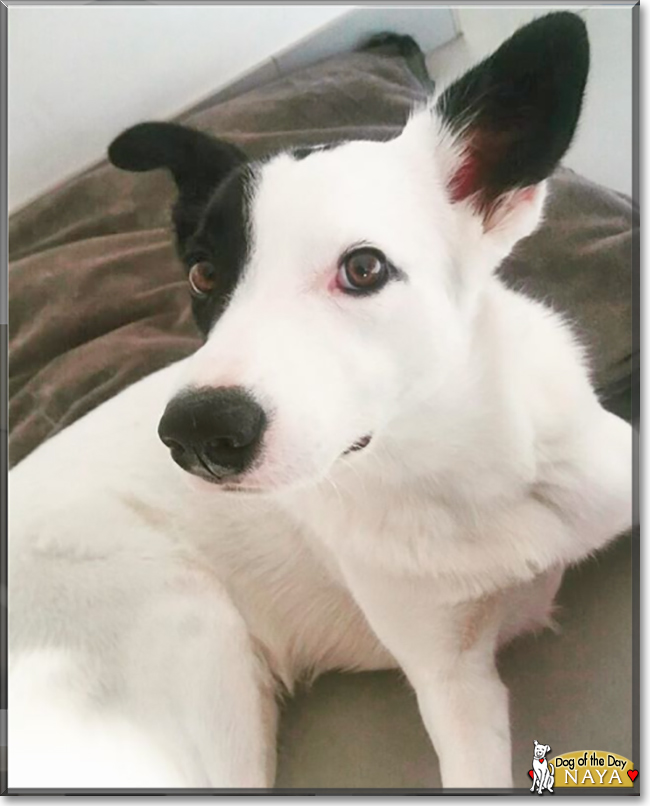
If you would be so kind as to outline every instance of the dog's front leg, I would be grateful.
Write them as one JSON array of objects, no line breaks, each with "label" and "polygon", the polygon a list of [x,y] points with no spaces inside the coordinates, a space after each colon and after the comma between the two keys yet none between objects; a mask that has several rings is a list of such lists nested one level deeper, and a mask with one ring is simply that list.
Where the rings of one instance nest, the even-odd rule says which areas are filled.
[{"label": "dog's front leg", "polygon": [[399,576],[353,561],[343,563],[342,568],[351,591],[378,637],[399,663],[415,689],[422,718],[439,758],[443,786],[456,788],[479,787],[512,788],[511,753],[507,690],[499,678],[495,662],[496,639],[501,618],[499,598],[453,604],[446,602],[432,578]]}]

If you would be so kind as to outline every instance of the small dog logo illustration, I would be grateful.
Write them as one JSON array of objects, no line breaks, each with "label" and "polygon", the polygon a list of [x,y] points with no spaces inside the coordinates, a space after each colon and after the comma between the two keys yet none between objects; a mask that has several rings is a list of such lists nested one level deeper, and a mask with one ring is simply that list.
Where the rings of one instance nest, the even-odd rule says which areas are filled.
[{"label": "small dog logo illustration", "polygon": [[533,784],[530,790],[532,793],[537,787],[537,792],[541,795],[545,789],[553,794],[554,778],[554,767],[546,759],[546,755],[551,749],[550,745],[540,744],[535,740],[534,745],[533,768],[530,772],[533,782]]}]

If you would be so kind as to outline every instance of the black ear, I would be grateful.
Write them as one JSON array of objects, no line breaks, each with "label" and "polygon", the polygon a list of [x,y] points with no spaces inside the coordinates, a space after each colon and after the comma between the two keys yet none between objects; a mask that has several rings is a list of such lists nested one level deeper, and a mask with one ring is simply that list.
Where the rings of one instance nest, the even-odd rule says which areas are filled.
[{"label": "black ear", "polygon": [[448,88],[439,99],[436,109],[461,146],[461,160],[448,182],[452,198],[457,201],[470,197],[485,217],[505,192],[537,184],[550,175],[570,145],[580,113],[589,66],[589,44],[585,25],[579,16],[566,12],[557,12],[542,17],[520,29],[491,56],[471,70]]},{"label": "black ear", "polygon": [[244,153],[234,145],[214,138],[204,133],[174,123],[158,122],[146,122],[131,127],[118,136],[109,146],[108,157],[112,164],[121,169],[138,172],[164,168],[170,171],[178,187],[179,195],[174,211],[174,217],[179,239],[186,237],[196,222],[204,205],[215,188],[235,169],[246,161]]}]

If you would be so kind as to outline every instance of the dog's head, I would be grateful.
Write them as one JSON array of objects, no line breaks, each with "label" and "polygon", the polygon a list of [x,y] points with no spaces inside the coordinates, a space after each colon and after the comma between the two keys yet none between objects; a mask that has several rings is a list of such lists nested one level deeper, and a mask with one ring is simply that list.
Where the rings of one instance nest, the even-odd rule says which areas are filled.
[{"label": "dog's head", "polygon": [[387,142],[350,142],[331,147],[285,152],[263,161],[250,161],[234,146],[176,124],[144,123],[127,130],[112,143],[108,154],[115,165],[128,170],[169,169],[179,190],[173,216],[179,254],[186,269],[195,317],[206,342],[188,362],[186,375],[162,418],[158,432],[180,467],[228,489],[268,490],[322,479],[344,457],[354,463],[396,434],[418,428],[416,413],[427,405],[432,419],[469,404],[463,386],[468,356],[479,348],[473,330],[483,291],[491,275],[516,242],[535,228],[541,216],[545,180],[568,148],[578,119],[588,68],[588,45],[584,25],[576,15],[556,12],[521,29],[493,55],[461,78],[425,107],[414,111],[400,135]]},{"label": "dog's head", "polygon": [[534,758],[540,760],[544,759],[546,755],[551,749],[550,745],[540,744],[536,741],[538,740],[534,740],[535,747],[534,748]]}]

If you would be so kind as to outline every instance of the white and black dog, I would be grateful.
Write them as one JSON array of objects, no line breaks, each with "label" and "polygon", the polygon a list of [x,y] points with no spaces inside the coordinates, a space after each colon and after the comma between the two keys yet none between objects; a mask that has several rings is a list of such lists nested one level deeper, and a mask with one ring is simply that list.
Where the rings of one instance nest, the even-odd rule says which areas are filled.
[{"label": "white and black dog", "polygon": [[547,761],[546,755],[551,749],[550,745],[540,744],[534,739],[534,754],[532,762],[533,770],[533,784],[529,791],[534,791],[536,787],[539,794],[543,794],[544,789],[552,793],[554,784],[554,766]]},{"label": "white and black dog", "polygon": [[577,126],[590,54],[584,24],[573,14],[555,12],[521,29],[495,53],[413,114],[400,135],[387,142],[356,142],[250,162],[236,147],[170,123],[145,123],[124,132],[109,148],[112,163],[126,170],[169,169],[179,189],[174,216],[177,243],[205,344],[192,356],[137,383],[34,451],[10,475],[10,592],[9,781],[10,787],[270,787],[274,781],[277,689],[326,670],[401,667],[416,693],[422,718],[438,755],[444,787],[512,787],[508,694],[497,673],[494,654],[505,639],[546,622],[564,568],[593,553],[631,525],[632,437],[630,426],[602,408],[592,388],[582,350],[563,319],[547,308],[505,288],[494,272],[516,243],[539,224],[546,179],[564,154]]}]

